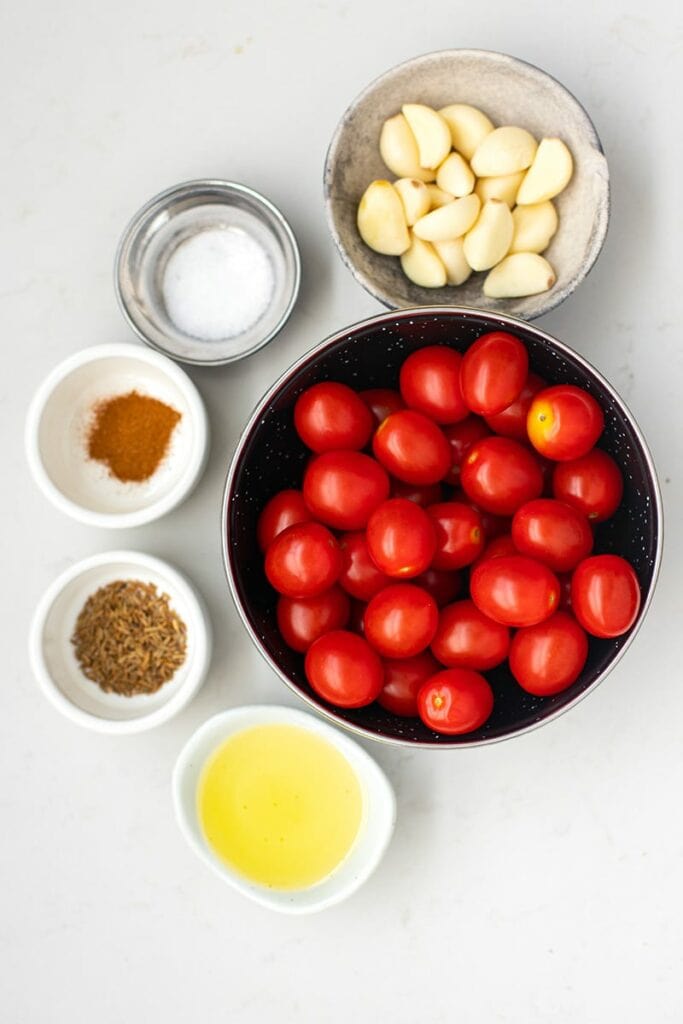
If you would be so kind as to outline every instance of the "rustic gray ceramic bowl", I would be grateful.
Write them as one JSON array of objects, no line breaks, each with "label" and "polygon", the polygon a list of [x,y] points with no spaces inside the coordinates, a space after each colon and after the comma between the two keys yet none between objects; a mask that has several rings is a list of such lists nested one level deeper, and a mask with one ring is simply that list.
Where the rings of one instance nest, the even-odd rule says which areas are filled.
[{"label": "rustic gray ceramic bowl", "polygon": [[[370,84],[346,110],[333,136],[326,159],[324,185],[328,223],[339,252],[358,282],[389,309],[430,304],[455,304],[499,311],[531,321],[559,305],[587,275],[597,258],[606,236],[609,213],[609,184],[607,163],[596,130],[582,106],[562,85],[545,72],[517,58],[488,51],[460,49],[421,55],[390,70]],[[545,254],[558,276],[554,288],[542,294],[518,299],[488,299],[481,290],[485,274],[474,274],[463,286],[425,289],[411,283],[402,272],[398,258],[376,254],[362,242],[356,226],[357,205],[365,189],[372,179],[393,177],[380,158],[378,141],[383,120],[399,112],[404,102],[419,102],[438,108],[457,101],[480,107],[496,125],[518,124],[539,138],[560,136],[573,152],[575,171],[569,186],[556,200],[561,225]]]}]

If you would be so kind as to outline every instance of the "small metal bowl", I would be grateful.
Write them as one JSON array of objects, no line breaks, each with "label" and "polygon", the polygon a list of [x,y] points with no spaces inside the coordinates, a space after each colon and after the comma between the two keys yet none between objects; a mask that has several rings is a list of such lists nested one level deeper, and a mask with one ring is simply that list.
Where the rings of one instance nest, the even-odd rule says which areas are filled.
[{"label": "small metal bowl", "polygon": [[[262,398],[245,428],[228,471],[223,504],[223,554],[229,584],[236,606],[251,638],[272,669],[305,702],[327,718],[363,736],[393,744],[435,748],[483,745],[521,734],[558,717],[594,689],[626,653],[650,605],[660,565],[662,550],[662,505],[655,469],[647,445],[634,419],[612,386],[584,358],[545,332],[521,320],[480,310],[434,306],[384,313],[344,329],[320,343],[285,372]],[[605,429],[599,444],[615,459],[624,477],[624,498],[616,515],[596,528],[595,553],[620,553],[632,563],[640,581],[642,601],[637,622],[628,633],[611,641],[591,638],[588,661],[577,681],[564,691],[550,698],[532,696],[518,686],[505,664],[487,674],[496,695],[492,717],[477,731],[458,737],[436,734],[415,718],[400,718],[374,703],[354,711],[333,706],[314,693],[305,678],[303,657],[287,647],[278,630],[276,618],[277,596],[266,580],[256,534],[258,515],[268,499],[280,489],[300,487],[309,452],[296,433],[292,409],[301,391],[322,380],[338,380],[354,388],[397,387],[400,366],[410,353],[427,345],[442,344],[463,352],[483,332],[502,329],[511,331],[523,341],[528,350],[531,368],[551,384],[570,383],[584,388],[596,397],[605,413]]]},{"label": "small metal bowl", "polygon": [[[247,186],[229,181],[205,179],[179,184],[155,196],[136,214],[125,229],[117,250],[115,265],[115,288],[119,305],[129,325],[145,343],[177,360],[198,365],[218,365],[232,362],[256,352],[278,334],[290,316],[299,291],[301,271],[300,256],[295,236],[281,212],[266,198]],[[178,246],[199,232],[220,227],[243,229],[263,246],[272,264],[274,275],[274,292],[268,307],[258,321],[238,336],[216,341],[206,341],[185,334],[176,327],[166,311],[162,289],[164,271],[169,258]]]},{"label": "small metal bowl", "polygon": [[[372,82],[348,107],[331,138],[324,171],[324,189],[328,225],[341,257],[357,281],[380,302],[392,309],[438,303],[501,311],[530,321],[543,315],[566,299],[587,275],[600,253],[607,231],[609,215],[609,181],[607,164],[597,132],[584,108],[566,88],[544,71],[518,58],[485,50],[455,49],[421,55],[391,69]],[[359,236],[356,219],[359,200],[372,179],[393,178],[380,157],[378,144],[382,123],[408,102],[420,102],[439,109],[451,103],[469,103],[484,110],[496,125],[520,125],[539,138],[559,136],[567,143],[574,157],[574,174],[568,186],[555,201],[561,224],[545,253],[558,278],[549,292],[515,299],[487,299],[482,289],[486,273],[474,273],[462,286],[427,289],[416,285],[404,275],[398,258],[379,254],[368,248]]]}]

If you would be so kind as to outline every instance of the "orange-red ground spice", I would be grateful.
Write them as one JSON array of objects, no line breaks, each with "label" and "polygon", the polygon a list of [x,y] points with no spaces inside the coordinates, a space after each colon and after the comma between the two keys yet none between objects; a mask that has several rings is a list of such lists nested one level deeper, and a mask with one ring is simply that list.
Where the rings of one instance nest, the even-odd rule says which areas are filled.
[{"label": "orange-red ground spice", "polygon": [[132,391],[100,402],[95,408],[93,421],[89,431],[87,448],[90,458],[106,463],[111,473],[122,482],[138,482],[146,480],[153,475],[167,453],[172,433],[181,416],[177,410],[157,399]]}]

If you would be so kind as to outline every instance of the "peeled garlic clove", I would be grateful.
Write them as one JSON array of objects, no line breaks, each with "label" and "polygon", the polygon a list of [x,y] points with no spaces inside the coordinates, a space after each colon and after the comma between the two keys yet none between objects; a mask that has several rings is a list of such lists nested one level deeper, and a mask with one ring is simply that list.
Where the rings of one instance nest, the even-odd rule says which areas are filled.
[{"label": "peeled garlic clove", "polygon": [[393,183],[393,186],[398,193],[403,205],[407,225],[411,226],[431,209],[431,200],[427,185],[415,178],[402,178]]},{"label": "peeled garlic clove", "polygon": [[566,187],[573,173],[573,160],[568,147],[558,138],[541,140],[532,164],[527,172],[517,195],[517,203],[523,205],[536,204],[552,198],[557,195]]},{"label": "peeled garlic clove", "polygon": [[445,268],[432,245],[412,233],[411,245],[401,256],[401,265],[404,272],[409,279],[419,286],[427,288],[435,288],[444,286],[448,282]]},{"label": "peeled garlic clove", "polygon": [[468,279],[472,272],[471,268],[467,262],[464,255],[463,238],[433,243],[434,249],[445,267],[448,284],[457,286],[463,283]]},{"label": "peeled garlic clove", "polygon": [[499,199],[505,202],[511,208],[515,205],[517,193],[525,174],[524,170],[509,175],[481,178],[476,182],[475,191],[483,203],[490,199]]},{"label": "peeled garlic clove", "polygon": [[479,177],[488,177],[512,174],[530,167],[536,154],[537,144],[533,136],[526,130],[515,126],[506,126],[495,129],[483,140],[476,150],[471,160],[472,171]]},{"label": "peeled garlic clove", "polygon": [[483,289],[485,296],[493,298],[517,298],[541,293],[548,290],[555,284],[556,276],[551,266],[545,258],[537,254],[527,252],[511,254],[491,270],[484,282]]},{"label": "peeled garlic clove", "polygon": [[430,209],[435,209],[452,202],[455,197],[451,194],[441,189],[436,184],[427,184],[427,188],[430,196]]},{"label": "peeled garlic clove", "polygon": [[473,191],[475,183],[475,178],[467,162],[459,153],[452,152],[446,158],[437,171],[436,183],[439,188],[457,197],[464,197]]},{"label": "peeled garlic clove", "polygon": [[510,248],[510,253],[540,253],[545,250],[556,231],[558,226],[558,217],[554,205],[549,200],[538,204],[523,206],[517,206],[512,212],[514,227],[513,239]]},{"label": "peeled garlic clove", "polygon": [[430,107],[420,104],[404,104],[402,110],[417,144],[420,166],[424,168],[437,168],[451,151],[451,137],[449,127],[442,117]]},{"label": "peeled garlic clove", "polygon": [[464,256],[473,270],[482,271],[492,267],[505,257],[512,241],[514,226],[511,212],[507,204],[500,200],[492,199],[486,202],[476,223],[464,238]]},{"label": "peeled garlic clove", "polygon": [[414,226],[414,234],[420,238],[431,242],[452,240],[465,234],[474,223],[478,216],[481,204],[479,198],[474,193],[464,197],[452,200],[454,201],[430,212],[418,220]]},{"label": "peeled garlic clove", "polygon": [[439,112],[449,126],[451,137],[452,146],[469,161],[473,154],[484,138],[494,130],[494,125],[482,111],[472,106],[465,104],[452,104],[443,108]]},{"label": "peeled garlic clove", "polygon": [[357,226],[363,241],[376,252],[388,255],[400,255],[410,246],[410,239],[401,198],[389,181],[383,180],[376,180],[369,185],[360,201],[357,214]]},{"label": "peeled garlic clove", "polygon": [[399,178],[407,177],[414,178],[427,182],[435,180],[435,173],[420,166],[417,143],[408,123],[403,114],[397,114],[384,122],[380,135],[379,149],[382,159],[389,170]]}]

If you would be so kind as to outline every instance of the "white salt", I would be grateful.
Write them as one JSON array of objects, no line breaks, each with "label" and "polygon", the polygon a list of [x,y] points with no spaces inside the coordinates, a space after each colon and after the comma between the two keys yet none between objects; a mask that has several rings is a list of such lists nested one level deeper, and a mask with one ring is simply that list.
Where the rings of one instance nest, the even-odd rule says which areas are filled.
[{"label": "white salt", "polygon": [[241,335],[257,322],[270,304],[274,287],[274,276],[271,262],[264,248],[250,235],[239,227],[210,228],[199,232],[179,245],[171,255],[165,268],[162,287],[167,313],[177,328],[187,335],[206,341],[216,341]]}]

